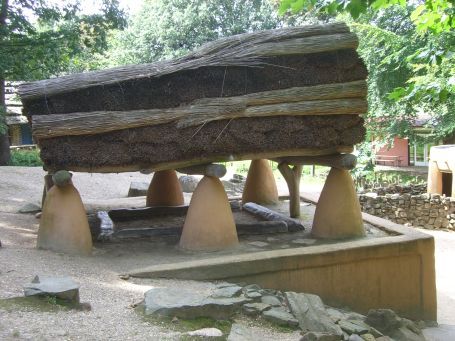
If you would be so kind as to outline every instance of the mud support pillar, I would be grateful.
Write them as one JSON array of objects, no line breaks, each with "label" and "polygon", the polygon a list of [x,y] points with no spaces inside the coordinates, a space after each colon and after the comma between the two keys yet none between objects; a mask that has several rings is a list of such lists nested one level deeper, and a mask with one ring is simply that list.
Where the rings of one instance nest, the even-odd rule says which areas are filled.
[{"label": "mud support pillar", "polygon": [[71,178],[71,173],[64,171],[58,171],[51,177],[54,184],[47,192],[43,206],[42,216],[40,220],[37,243],[38,248],[53,250],[57,252],[61,252],[86,255],[91,253],[92,249],[92,240],[86,213],[80,196],[77,190],[72,183]]},{"label": "mud support pillar", "polygon": [[300,182],[302,170],[302,165],[294,165],[292,169],[288,164],[283,162],[278,165],[278,168],[283,176],[287,184],[289,190],[290,200],[290,210],[289,208],[291,218],[298,218],[300,215]]},{"label": "mud support pillar", "polygon": [[274,176],[268,160],[264,159],[258,159],[250,161],[251,162],[242,196],[242,203],[253,202],[262,205],[274,204],[278,203],[278,192]]},{"label": "mud support pillar", "polygon": [[164,170],[155,172],[147,192],[146,202],[146,206],[150,207],[157,206],[179,206],[184,205],[184,201],[183,192],[175,170]]},{"label": "mud support pillar", "polygon": [[43,208],[45,200],[47,193],[54,184],[52,178],[52,174],[48,173],[50,174],[45,175],[44,178],[44,186],[43,191],[41,204],[41,208]]},{"label": "mud support pillar", "polygon": [[219,250],[232,247],[238,244],[238,240],[235,222],[233,216],[229,202],[223,186],[221,182],[218,178],[209,176],[204,176],[198,184],[192,197],[185,221],[180,241],[180,246],[184,249],[198,251],[208,251]]},{"label": "mud support pillar", "polygon": [[319,238],[339,238],[356,237],[364,236],[365,234],[360,204],[357,196],[352,178],[348,170],[343,169],[331,168],[320,196],[315,212],[312,231],[312,235]]},{"label": "mud support pillar", "polygon": [[[442,194],[443,184],[442,178],[442,174],[440,171],[436,161],[434,161],[430,160],[429,164],[428,175],[428,179],[427,192],[431,194]],[[452,195],[455,195],[453,194],[453,189],[452,191]]]}]

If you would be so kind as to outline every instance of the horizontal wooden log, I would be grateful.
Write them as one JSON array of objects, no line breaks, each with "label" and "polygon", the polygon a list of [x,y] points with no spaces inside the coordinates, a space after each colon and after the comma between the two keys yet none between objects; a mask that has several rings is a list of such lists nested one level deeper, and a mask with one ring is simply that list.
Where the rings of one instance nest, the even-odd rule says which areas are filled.
[{"label": "horizontal wooden log", "polygon": [[[106,241],[117,238],[132,238],[155,237],[180,237],[183,227],[145,227],[143,228],[127,228],[119,230],[115,230],[110,234],[103,234],[103,236],[98,236],[96,240],[102,241]],[[258,235],[282,233],[288,233],[288,228],[287,223],[283,221],[262,221],[258,222],[236,224],[237,234],[241,236],[252,235]]]},{"label": "horizontal wooden log", "polygon": [[250,202],[243,205],[243,210],[244,210],[262,219],[270,221],[284,221],[288,226],[289,231],[292,232],[304,230],[305,228],[301,222],[295,219],[292,219],[282,214],[269,209],[266,207]]},{"label": "horizontal wooden log", "polygon": [[177,170],[180,173],[192,175],[203,175],[210,176],[218,178],[222,178],[226,173],[227,171],[225,166],[220,164],[204,164],[200,165],[196,165],[177,169]]},{"label": "horizontal wooden log", "polygon": [[125,221],[158,217],[167,216],[182,216],[186,215],[188,209],[188,205],[184,205],[182,206],[174,206],[170,207],[166,206],[150,207],[142,208],[120,209],[115,209],[108,211],[109,218],[114,222],[119,221]]},{"label": "horizontal wooden log", "polygon": [[[194,158],[192,159],[180,160],[173,162],[159,162],[151,164],[145,164],[111,165],[92,165],[88,166],[74,165],[66,165],[65,168],[70,171],[79,172],[102,173],[114,173],[139,171],[145,169],[156,171],[182,168],[194,165],[215,162],[222,162],[235,161],[250,160],[258,158],[271,159],[287,156],[299,156],[306,155],[310,156],[319,155],[324,155],[338,153],[351,153],[353,150],[353,146],[338,146],[330,148],[304,148],[288,149],[279,151],[255,153],[244,153]],[[51,167],[43,167],[48,171],[54,171],[59,170]]]},{"label": "horizontal wooden log", "polygon": [[351,154],[334,154],[332,155],[310,156],[293,156],[277,158],[272,160],[277,162],[292,165],[318,165],[331,167],[340,169],[351,170],[356,166],[357,160],[356,156]]},{"label": "horizontal wooden log", "polygon": [[90,135],[132,128],[157,125],[175,121],[179,128],[204,124],[211,121],[249,117],[257,117],[291,115],[324,115],[347,114],[362,114],[367,111],[366,92],[366,84],[364,80],[355,82],[332,84],[268,91],[242,96],[223,98],[215,98],[198,100],[188,106],[168,109],[157,109],[126,111],[110,111],[47,115],[34,116],[32,128],[34,138],[39,139],[61,136]]},{"label": "horizontal wooden log", "polygon": [[337,23],[325,25],[314,25],[248,33],[220,39],[205,45],[184,57],[175,60],[163,61],[150,64],[124,66],[105,70],[82,73],[36,82],[21,84],[19,88],[19,93],[22,99],[27,99],[67,92],[78,89],[124,82],[132,79],[158,77],[184,70],[197,69],[206,66],[262,66],[261,56],[273,56],[285,54],[303,54],[357,47],[357,37],[349,31],[345,23]]}]

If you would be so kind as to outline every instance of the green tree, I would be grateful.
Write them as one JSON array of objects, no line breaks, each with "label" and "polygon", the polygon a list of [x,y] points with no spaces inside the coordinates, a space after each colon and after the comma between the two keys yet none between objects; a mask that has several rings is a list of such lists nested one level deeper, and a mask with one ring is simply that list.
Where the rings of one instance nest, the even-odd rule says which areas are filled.
[{"label": "green tree", "polygon": [[385,138],[400,135],[417,139],[410,126],[417,113],[424,112],[432,116],[428,124],[433,128],[434,133],[427,137],[431,139],[439,139],[453,136],[455,129],[455,113],[454,109],[455,87],[455,54],[454,50],[455,0],[425,0],[420,2],[399,0],[330,0],[326,1],[312,0],[281,0],[280,9],[281,14],[289,11],[296,13],[304,12],[309,10],[332,15],[347,14],[353,19],[342,16],[350,22],[352,28],[358,33],[360,40],[359,50],[369,69],[369,129],[382,134]]},{"label": "green tree", "polygon": [[149,62],[180,56],[200,45],[223,36],[228,36],[249,31],[275,28],[281,26],[281,21],[278,17],[276,7],[268,0],[253,0],[249,1],[239,0],[150,0],[145,2],[143,8],[130,20],[128,29],[122,32],[112,39],[112,47],[109,52],[107,66]]},{"label": "green tree", "polygon": [[[107,48],[107,37],[110,30],[123,27],[125,23],[124,13],[118,7],[118,0],[101,0],[98,12],[89,15],[82,13],[80,0],[66,1],[61,4],[51,3],[44,0],[0,0],[0,109],[3,114],[5,110],[5,80],[33,80],[45,78],[77,70],[78,71],[88,68],[87,56],[101,52]],[[10,158],[9,147],[3,115],[0,118],[0,166],[8,163]]]}]

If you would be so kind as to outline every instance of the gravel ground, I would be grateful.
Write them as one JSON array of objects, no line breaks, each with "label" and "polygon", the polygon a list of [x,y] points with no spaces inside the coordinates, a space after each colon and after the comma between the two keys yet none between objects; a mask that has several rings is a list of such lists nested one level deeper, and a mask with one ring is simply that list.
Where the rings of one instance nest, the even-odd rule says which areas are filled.
[{"label": "gravel ground", "polygon": [[[40,168],[0,167],[0,236],[3,246],[0,250],[0,299],[23,296],[23,285],[29,282],[36,274],[52,276],[70,276],[80,284],[80,296],[82,302],[90,302],[92,311],[61,311],[51,312],[41,311],[34,308],[11,308],[0,307],[0,340],[142,340],[178,340],[182,335],[168,326],[145,320],[132,309],[131,305],[140,301],[149,288],[162,286],[191,288],[197,284],[191,281],[153,280],[121,280],[118,276],[119,270],[127,268],[136,268],[147,264],[147,255],[144,250],[137,251],[134,247],[127,247],[117,251],[114,244],[108,251],[95,249],[93,257],[85,257],[61,254],[48,251],[35,249],[38,221],[34,216],[14,213],[27,202],[39,203],[41,197],[43,172]],[[125,197],[131,181],[149,181],[151,177],[137,173],[109,174],[78,174],[74,175],[74,182],[79,190],[84,202],[98,205],[102,203],[107,205],[123,202],[113,198]],[[256,326],[254,330],[260,340],[299,340],[298,333],[283,333],[265,326]],[[143,198],[125,198],[124,203],[142,205]]]}]

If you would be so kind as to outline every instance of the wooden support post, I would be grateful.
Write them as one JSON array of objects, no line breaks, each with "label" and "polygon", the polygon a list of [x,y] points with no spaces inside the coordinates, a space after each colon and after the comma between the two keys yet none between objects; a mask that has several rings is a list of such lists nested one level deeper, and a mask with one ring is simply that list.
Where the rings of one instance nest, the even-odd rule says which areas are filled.
[{"label": "wooden support post", "polygon": [[38,248],[48,249],[59,252],[79,254],[90,254],[92,249],[92,240],[86,213],[85,209],[80,196],[77,190],[72,183],[70,173],[66,171],[58,171],[52,176],[52,180],[55,185],[50,188],[46,195],[39,227],[37,243]]},{"label": "wooden support post", "polygon": [[283,162],[278,165],[278,168],[283,176],[287,184],[289,190],[290,200],[290,217],[294,218],[298,218],[300,215],[300,182],[302,170],[303,165],[294,165],[292,169],[288,164]]},{"label": "wooden support post", "polygon": [[153,177],[147,192],[146,202],[146,206],[150,207],[157,206],[179,206],[184,205],[184,201],[183,192],[175,171],[173,170],[163,170],[155,173]]},{"label": "wooden support post", "polygon": [[227,171],[225,166],[221,164],[203,164],[201,165],[196,165],[187,167],[179,168],[178,167],[177,171],[184,174],[195,175],[205,175],[214,177],[221,178],[225,175]]}]

